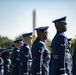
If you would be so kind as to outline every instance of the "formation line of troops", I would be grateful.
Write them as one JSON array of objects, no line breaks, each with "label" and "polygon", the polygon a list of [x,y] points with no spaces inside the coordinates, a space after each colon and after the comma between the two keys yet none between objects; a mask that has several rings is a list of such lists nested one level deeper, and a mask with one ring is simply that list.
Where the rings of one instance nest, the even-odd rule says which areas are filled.
[{"label": "formation line of troops", "polygon": [[[67,38],[64,33],[65,31],[66,33],[67,29],[66,16],[61,18],[60,18],[53,21],[52,22],[54,23],[56,30],[56,34],[53,39],[51,45],[49,46],[51,50],[52,51],[48,50],[47,44],[46,46],[46,41],[48,37],[48,30],[49,26],[45,26],[36,28],[35,29],[37,33],[37,36],[33,43],[33,45],[32,42],[32,34],[34,33],[30,32],[23,34],[22,35],[23,38],[17,39],[13,41],[16,44],[12,46],[14,47],[13,48],[12,52],[11,50],[0,49],[0,75],[76,75],[76,47],[75,48],[73,51],[73,55],[70,54],[71,42],[71,38]],[[30,47],[31,43],[32,45],[32,48],[30,48]]]}]

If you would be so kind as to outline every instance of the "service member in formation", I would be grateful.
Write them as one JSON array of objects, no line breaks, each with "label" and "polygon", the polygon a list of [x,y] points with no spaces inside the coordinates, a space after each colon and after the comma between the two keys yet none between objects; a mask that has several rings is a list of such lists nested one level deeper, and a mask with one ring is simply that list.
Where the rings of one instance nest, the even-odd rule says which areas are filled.
[{"label": "service member in formation", "polygon": [[31,67],[31,75],[49,75],[49,67],[50,57],[50,53],[46,45],[46,42],[48,33],[47,29],[50,27],[46,26],[43,26],[45,27],[39,27],[35,29],[37,32],[37,37],[32,46],[32,50],[30,51],[32,51],[32,55],[33,59]]},{"label": "service member in formation", "polygon": [[31,53],[30,46],[32,42],[32,38],[31,35],[32,37],[32,32],[28,33],[26,33],[21,36],[23,36],[23,40],[24,44],[23,45],[20,49],[19,56],[20,64],[19,71],[19,75],[30,75],[30,69],[32,61],[32,57]]},{"label": "service member in formation", "polygon": [[67,46],[67,38],[64,33],[66,30],[67,32],[67,25],[66,21],[66,17],[66,16],[59,19],[54,20],[53,22],[55,25],[55,29],[56,27],[57,32],[53,39],[51,44],[53,56],[51,67],[51,75],[67,75],[66,71],[65,62],[65,57]]},{"label": "service member in formation", "polygon": [[10,58],[11,50],[4,50],[2,53],[1,58],[2,56],[4,63],[3,61],[4,70],[4,74],[2,75],[10,75],[10,70],[11,62]]},{"label": "service member in formation", "polygon": [[73,53],[72,58],[73,56],[73,64],[72,71],[73,75],[76,75],[76,48],[75,46]]},{"label": "service member in formation", "polygon": [[49,75],[51,75],[51,66],[53,58],[53,55],[51,46],[49,46],[50,48],[50,57],[51,57],[49,65]]},{"label": "service member in formation", "polygon": [[72,55],[70,54],[71,42],[71,38],[68,38],[68,41],[67,46],[68,44],[66,51],[65,58],[66,56],[65,60],[66,72],[68,75],[72,75],[72,71],[71,73],[73,64]]},{"label": "service member in formation", "polygon": [[4,48],[0,48],[0,75],[3,75],[4,73],[3,61],[2,57],[1,56],[2,52],[6,49]]},{"label": "service member in formation", "polygon": [[20,39],[18,39],[14,41],[15,45],[15,47],[12,52],[11,55],[11,75],[18,75],[19,67],[19,51],[23,43],[22,39],[23,40],[21,37]]}]

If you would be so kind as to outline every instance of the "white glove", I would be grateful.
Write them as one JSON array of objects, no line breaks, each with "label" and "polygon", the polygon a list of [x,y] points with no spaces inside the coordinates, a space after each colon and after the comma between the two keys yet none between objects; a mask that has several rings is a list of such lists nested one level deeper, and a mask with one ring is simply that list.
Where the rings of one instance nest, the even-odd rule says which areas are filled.
[{"label": "white glove", "polygon": [[63,75],[69,75],[66,73],[64,74],[60,74]]}]

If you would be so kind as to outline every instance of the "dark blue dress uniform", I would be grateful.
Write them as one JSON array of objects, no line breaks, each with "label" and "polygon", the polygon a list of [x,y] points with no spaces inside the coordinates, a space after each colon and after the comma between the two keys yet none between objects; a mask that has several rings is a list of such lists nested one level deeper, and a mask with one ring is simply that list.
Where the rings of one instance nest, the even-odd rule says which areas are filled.
[{"label": "dark blue dress uniform", "polygon": [[71,73],[73,64],[71,53],[70,55],[70,52],[68,48],[66,51],[65,57],[66,56],[65,60],[66,72],[68,75],[72,75],[72,71]]},{"label": "dark blue dress uniform", "polygon": [[49,75],[51,75],[51,68],[53,57],[52,51],[50,54],[51,57],[49,65]]},{"label": "dark blue dress uniform", "polygon": [[[32,61],[32,57],[31,52],[29,45],[29,43],[28,45],[25,41],[23,45],[20,49],[19,56],[20,65],[19,70],[19,75],[30,75],[30,69]],[[28,36],[31,37],[32,33],[26,33],[21,36],[26,37]]]},{"label": "dark blue dress uniform", "polygon": [[11,50],[6,50],[2,52],[2,55],[1,55],[4,61],[3,65],[4,67],[4,74],[2,75],[10,75],[10,68],[11,64],[10,55]]},{"label": "dark blue dress uniform", "polygon": [[0,56],[0,75],[3,75],[4,73],[3,61],[3,60]]},{"label": "dark blue dress uniform", "polygon": [[19,63],[19,58],[18,53],[19,55],[19,48],[17,48],[15,47],[12,52],[11,57],[11,75],[18,75]]},{"label": "dark blue dress uniform", "polygon": [[71,73],[73,64],[72,55],[70,54],[70,50],[71,46],[69,45],[71,45],[70,41],[71,43],[71,38],[68,38],[67,42],[68,40],[67,46],[69,47],[66,49],[65,60],[66,72],[68,75],[72,75],[72,71]]},{"label": "dark blue dress uniform", "polygon": [[[12,52],[11,55],[11,75],[18,75],[19,71],[19,52],[20,48],[16,47],[15,47]],[[22,39],[17,39],[19,40],[15,40],[14,42],[22,42]]]},{"label": "dark blue dress uniform", "polygon": [[0,75],[3,75],[4,73],[3,61],[2,57],[1,56],[1,52],[5,50],[5,48],[0,48]]},{"label": "dark blue dress uniform", "polygon": [[[53,39],[51,44],[53,56],[51,67],[51,75],[67,75],[66,72],[65,61],[65,57],[67,46],[67,37],[64,35],[63,31],[58,31],[57,29],[57,32]],[[58,21],[60,24],[60,22],[64,23],[63,22],[66,24],[65,22],[66,18],[67,17],[63,17],[63,18],[58,19],[52,22],[55,22],[55,25],[57,23],[58,25]]]},{"label": "dark blue dress uniform", "polygon": [[72,71],[73,75],[76,75],[76,48],[75,46],[73,53],[73,57],[72,55],[73,59],[73,64]]},{"label": "dark blue dress uniform", "polygon": [[[48,50],[44,40],[43,40],[38,37],[37,37],[32,46],[32,50],[30,51],[32,51],[32,55],[33,59],[31,67],[31,75],[49,75],[49,66],[50,58],[50,54],[49,50]],[[40,27],[42,28],[38,28],[38,30],[44,30],[45,29],[46,31],[47,27]]]}]

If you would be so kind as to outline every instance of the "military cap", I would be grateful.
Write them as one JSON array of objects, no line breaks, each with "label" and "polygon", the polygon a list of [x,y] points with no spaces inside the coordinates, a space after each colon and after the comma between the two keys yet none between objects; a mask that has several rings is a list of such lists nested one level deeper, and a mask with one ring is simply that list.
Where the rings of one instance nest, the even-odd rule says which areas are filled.
[{"label": "military cap", "polygon": [[68,37],[68,41],[71,41],[73,39],[69,38]]},{"label": "military cap", "polygon": [[31,31],[30,33],[26,33],[21,36],[25,37],[29,37],[27,36],[31,37],[32,33]]},{"label": "military cap", "polygon": [[22,43],[23,39],[24,38],[18,38],[20,39],[16,39],[16,40],[12,42],[17,43],[19,42]]},{"label": "military cap", "polygon": [[68,40],[68,44],[71,44],[71,40],[73,39],[69,38],[66,40]]},{"label": "military cap", "polygon": [[51,22],[54,23],[56,23],[54,24],[61,22],[62,22],[66,23],[66,16],[63,17],[58,19],[57,19]]},{"label": "military cap", "polygon": [[13,47],[15,47],[15,44],[10,45]]},{"label": "military cap", "polygon": [[43,27],[39,27],[34,30],[41,31],[46,31],[49,27],[50,26],[45,26]]},{"label": "military cap", "polygon": [[0,48],[0,52],[4,51],[6,48]]},{"label": "military cap", "polygon": [[6,54],[10,54],[12,52],[11,48],[10,50],[4,50],[3,53]]}]

